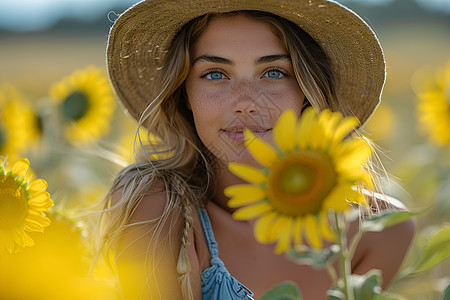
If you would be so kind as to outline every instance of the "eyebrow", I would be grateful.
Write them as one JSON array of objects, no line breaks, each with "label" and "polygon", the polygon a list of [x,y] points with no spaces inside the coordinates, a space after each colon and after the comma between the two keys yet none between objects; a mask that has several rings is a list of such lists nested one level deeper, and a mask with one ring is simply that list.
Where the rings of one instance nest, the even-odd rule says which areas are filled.
[{"label": "eyebrow", "polygon": [[[192,62],[192,66],[193,65],[199,61],[203,61],[223,64],[234,65],[234,62],[226,58],[210,55],[205,54],[198,57]],[[285,54],[274,54],[276,55],[271,55],[263,56],[257,59],[255,63],[256,64],[260,64],[267,63],[279,60],[291,60],[290,56]]]},{"label": "eyebrow", "polygon": [[231,60],[221,57],[209,55],[201,55],[194,60],[192,64],[193,65],[199,61],[204,61],[208,62],[225,64],[234,65],[234,64]]},{"label": "eyebrow", "polygon": [[285,54],[277,54],[275,55],[269,55],[261,57],[256,61],[256,65],[257,64],[267,63],[279,60],[291,60],[290,56]]}]

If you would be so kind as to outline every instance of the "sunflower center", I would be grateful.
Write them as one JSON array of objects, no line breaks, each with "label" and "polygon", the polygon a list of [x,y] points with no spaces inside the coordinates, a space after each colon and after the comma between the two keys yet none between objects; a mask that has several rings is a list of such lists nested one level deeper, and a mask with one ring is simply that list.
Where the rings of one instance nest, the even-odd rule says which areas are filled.
[{"label": "sunflower center", "polygon": [[89,103],[87,97],[85,93],[79,91],[75,91],[66,98],[63,103],[63,108],[62,106],[64,116],[67,118],[75,121],[78,120],[84,116],[89,107]]},{"label": "sunflower center", "polygon": [[306,191],[311,187],[314,176],[314,170],[308,166],[303,165],[299,164],[293,164],[285,167],[279,174],[278,183],[280,191],[285,194],[296,195],[300,194],[305,191]]},{"label": "sunflower center", "polygon": [[305,152],[301,153],[296,153],[286,157],[279,164],[273,168],[269,177],[268,188],[269,200],[273,206],[283,213],[290,215],[301,215],[309,213],[315,213],[319,211],[324,200],[336,184],[336,172],[329,156],[315,152]]},{"label": "sunflower center", "polygon": [[28,205],[27,196],[23,188],[18,185],[13,178],[4,175],[0,175],[0,215],[1,213],[0,222],[0,229],[9,229],[17,226],[24,222],[27,215]]}]

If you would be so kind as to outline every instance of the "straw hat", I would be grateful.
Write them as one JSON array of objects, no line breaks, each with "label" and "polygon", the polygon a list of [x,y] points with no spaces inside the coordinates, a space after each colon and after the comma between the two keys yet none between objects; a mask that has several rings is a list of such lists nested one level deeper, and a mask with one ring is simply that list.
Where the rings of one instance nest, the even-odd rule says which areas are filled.
[{"label": "straw hat", "polygon": [[136,4],[119,16],[110,31],[107,49],[107,63],[108,73],[119,101],[126,113],[138,121],[145,107],[157,94],[156,75],[163,62],[169,46],[175,34],[186,23],[192,19],[210,12],[227,12],[239,10],[256,10],[268,12],[280,16],[293,22],[298,25],[318,42],[330,58],[337,80],[337,92],[339,97],[344,100],[354,115],[363,123],[368,119],[379,103],[385,79],[385,63],[382,49],[375,34],[363,20],[350,10],[335,2],[322,0],[165,0],[148,0]]}]

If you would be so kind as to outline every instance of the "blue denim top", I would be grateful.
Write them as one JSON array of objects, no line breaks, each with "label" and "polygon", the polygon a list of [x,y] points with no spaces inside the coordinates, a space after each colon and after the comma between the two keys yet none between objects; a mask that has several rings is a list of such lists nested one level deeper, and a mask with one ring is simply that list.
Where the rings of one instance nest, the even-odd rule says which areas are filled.
[{"label": "blue denim top", "polygon": [[218,256],[218,249],[207,212],[203,209],[198,209],[198,214],[207,242],[211,257],[211,266],[203,271],[201,276],[202,280],[202,300],[219,300],[252,299],[253,293],[247,288],[230,275],[223,262]]}]

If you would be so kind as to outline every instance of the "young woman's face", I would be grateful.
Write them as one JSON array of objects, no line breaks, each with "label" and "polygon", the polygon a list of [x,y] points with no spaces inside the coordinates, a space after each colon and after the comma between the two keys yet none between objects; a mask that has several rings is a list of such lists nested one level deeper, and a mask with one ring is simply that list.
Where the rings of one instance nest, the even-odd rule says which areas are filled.
[{"label": "young woman's face", "polygon": [[195,44],[192,50],[192,67],[185,84],[190,108],[193,114],[196,129],[200,138],[206,147],[218,158],[225,163],[235,161],[251,163],[253,161],[244,146],[243,128],[247,127],[272,144],[272,129],[277,119],[284,110],[291,108],[299,114],[305,97],[295,78],[291,62],[279,39],[274,34],[269,25],[245,16],[233,16],[231,17],[219,17],[212,20],[205,31]]}]

